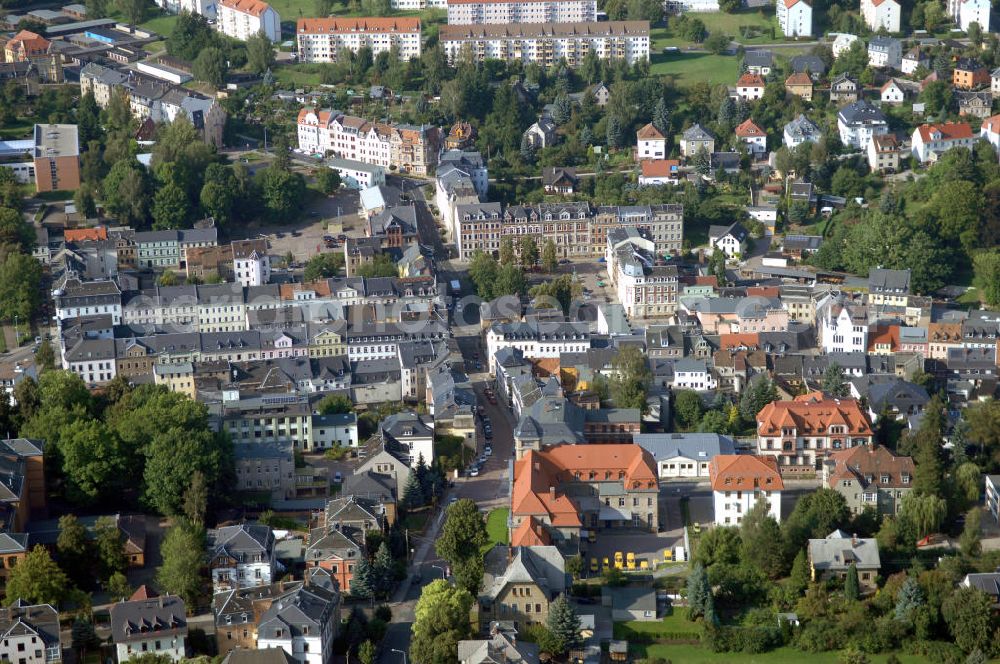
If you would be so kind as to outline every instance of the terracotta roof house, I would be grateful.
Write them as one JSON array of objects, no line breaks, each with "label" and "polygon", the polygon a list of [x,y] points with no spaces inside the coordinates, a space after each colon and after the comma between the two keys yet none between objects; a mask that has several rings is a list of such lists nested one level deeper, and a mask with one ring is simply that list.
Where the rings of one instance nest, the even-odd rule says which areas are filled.
[{"label": "terracotta roof house", "polygon": [[762,500],[766,501],[769,514],[778,522],[781,517],[781,493],[784,489],[783,482],[776,460],[772,457],[730,454],[714,456],[709,463],[709,477],[713,492],[714,520],[717,525],[738,525],[746,513]]},{"label": "terracotta roof house", "polygon": [[736,92],[738,97],[750,101],[756,100],[762,98],[766,84],[762,76],[748,72],[743,74],[738,80],[736,86]]},{"label": "terracotta roof house", "polygon": [[636,160],[657,159],[662,159],[666,158],[666,146],[667,140],[664,134],[650,122],[638,130],[637,137]]},{"label": "terracotta roof house", "polygon": [[791,401],[778,401],[767,405],[757,414],[758,431],[757,452],[762,455],[772,456],[776,459],[783,474],[793,474],[797,472],[812,473],[819,469],[818,464],[828,455],[838,450],[870,444],[873,439],[873,430],[868,417],[857,400],[832,398],[817,391],[799,396]]},{"label": "terracotta roof house", "polygon": [[813,81],[809,74],[804,72],[795,72],[786,79],[785,84],[786,91],[791,94],[802,98],[811,102],[813,93]]},{"label": "terracotta roof house", "polygon": [[[540,451],[529,450],[515,463],[511,507],[511,527],[518,537],[532,537],[527,532],[532,526],[522,528],[522,521],[535,517],[534,536],[544,539],[543,530],[555,545],[577,545],[583,530],[622,527],[636,527],[655,531],[658,526],[657,492],[658,484],[654,461],[651,455],[637,444],[567,444]],[[587,499],[588,487],[609,498],[608,504]]]},{"label": "terracotta roof house", "polygon": [[649,185],[678,184],[680,176],[680,163],[678,160],[666,159],[658,160],[645,160],[641,162],[640,168],[639,185]]},{"label": "terracotta roof house", "polygon": [[766,151],[767,133],[757,125],[749,118],[735,128],[735,134],[739,141],[747,145],[748,151],[752,154],[762,154]]},{"label": "terracotta roof house", "polygon": [[869,508],[876,510],[878,516],[898,514],[904,497],[912,490],[915,467],[911,457],[895,455],[883,446],[867,445],[831,453],[823,463],[823,484],[843,495],[855,515]]},{"label": "terracotta roof house", "polygon": [[4,44],[4,62],[22,62],[47,53],[51,45],[50,41],[38,34],[27,30],[21,30]]}]

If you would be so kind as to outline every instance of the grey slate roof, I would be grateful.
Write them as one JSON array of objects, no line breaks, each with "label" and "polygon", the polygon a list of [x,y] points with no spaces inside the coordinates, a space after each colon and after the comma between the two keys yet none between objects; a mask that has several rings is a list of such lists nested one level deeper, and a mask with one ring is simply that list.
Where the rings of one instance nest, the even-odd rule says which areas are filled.
[{"label": "grey slate roof", "polygon": [[241,562],[246,558],[261,557],[267,560],[273,552],[275,543],[274,533],[270,527],[262,524],[240,524],[224,527],[210,531],[207,536],[209,548],[212,552],[213,557],[220,555],[228,555]]},{"label": "grey slate roof", "polygon": [[714,135],[699,124],[695,124],[683,132],[683,139],[686,141],[702,141],[715,140]]},{"label": "grey slate roof", "polygon": [[283,649],[279,647],[272,647],[264,649],[252,649],[236,648],[230,651],[222,661],[222,664],[298,664],[298,660],[295,659]]},{"label": "grey slate roof", "polygon": [[633,442],[649,452],[657,462],[680,457],[686,458],[710,460],[715,456],[721,454],[735,454],[735,445],[731,438],[713,433],[655,433],[651,434],[633,434]]},{"label": "grey slate roof", "polygon": [[167,637],[187,634],[186,612],[185,603],[180,597],[169,595],[148,599],[120,602],[112,605],[110,610],[113,643],[120,644],[150,639],[152,635]]},{"label": "grey slate roof", "polygon": [[854,538],[843,531],[837,530],[823,539],[810,539],[808,544],[810,561],[817,571],[845,571],[853,561],[859,569],[876,570],[880,568],[880,561],[877,541],[873,538]]},{"label": "grey slate roof", "polygon": [[322,633],[323,626],[335,619],[339,603],[339,594],[319,587],[302,587],[278,599],[262,617],[258,629],[258,638],[273,640],[283,638],[281,635],[287,634],[291,637],[297,637],[307,633]]},{"label": "grey slate roof", "polygon": [[486,581],[483,586],[485,596],[494,599],[509,583],[536,583],[550,599],[563,592],[567,587],[567,578],[564,558],[556,546],[514,547],[512,559],[508,562],[508,546],[498,545],[487,554],[486,565]]},{"label": "grey slate roof", "polygon": [[862,99],[846,106],[839,111],[838,118],[848,125],[875,124],[886,124],[887,120],[885,114],[866,100]]}]

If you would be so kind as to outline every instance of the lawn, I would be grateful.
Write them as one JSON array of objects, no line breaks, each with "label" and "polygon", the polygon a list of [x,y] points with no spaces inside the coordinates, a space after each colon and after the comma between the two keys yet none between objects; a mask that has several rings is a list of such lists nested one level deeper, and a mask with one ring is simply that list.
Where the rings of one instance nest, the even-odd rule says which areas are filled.
[{"label": "lawn", "polygon": [[273,72],[275,79],[280,86],[295,88],[307,86],[318,86],[322,81],[319,65],[313,64],[297,64],[293,65],[283,65],[275,68]]},{"label": "lawn", "polygon": [[178,15],[161,15],[143,22],[138,26],[142,29],[152,31],[163,37],[169,37],[172,33],[174,27],[178,20]]},{"label": "lawn", "polygon": [[980,293],[978,289],[973,287],[968,290],[958,297],[956,301],[961,304],[977,307],[981,304]]},{"label": "lawn", "polygon": [[486,522],[486,528],[489,539],[489,543],[485,550],[488,550],[496,544],[503,544],[505,545],[509,543],[509,534],[507,525],[509,517],[509,508],[497,508],[489,512]]},{"label": "lawn", "polygon": [[[699,13],[690,15],[703,21],[709,33],[722,32],[739,42],[748,45],[764,44],[781,41],[772,13],[744,12],[730,14],[720,13]],[[689,45],[691,42],[675,34],[667,27],[659,27],[651,30],[651,47],[654,52],[661,52],[664,47]]]},{"label": "lawn", "polygon": [[[841,660],[838,652],[806,653],[789,647],[785,647],[757,655],[738,653],[715,653],[696,645],[651,645],[646,648],[646,658],[664,658],[687,664],[799,664],[807,660],[811,664],[838,664]],[[899,653],[896,657],[904,664],[925,664],[929,661],[925,657]],[[889,655],[869,655],[870,664],[883,664]]]},{"label": "lawn", "polygon": [[700,627],[695,623],[686,619],[686,609],[681,608],[672,611],[671,614],[658,621],[639,621],[617,622],[613,624],[613,634],[615,639],[625,639],[631,641],[650,641],[665,637],[667,635],[674,635],[670,638],[677,638],[681,635],[692,640],[700,640]]},{"label": "lawn", "polygon": [[682,87],[697,82],[704,81],[711,84],[730,84],[738,78],[738,62],[736,57],[703,53],[673,53],[667,54],[660,52],[652,55],[651,73],[655,75],[672,75]]}]

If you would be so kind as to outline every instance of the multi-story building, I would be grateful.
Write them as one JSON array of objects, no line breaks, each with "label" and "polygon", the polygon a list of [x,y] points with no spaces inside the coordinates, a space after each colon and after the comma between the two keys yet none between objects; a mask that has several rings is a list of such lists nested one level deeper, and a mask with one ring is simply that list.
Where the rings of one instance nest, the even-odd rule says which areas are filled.
[{"label": "multi-story building", "polygon": [[783,141],[786,147],[793,148],[805,142],[818,142],[822,135],[820,128],[812,121],[803,114],[800,115],[785,125],[783,132]]},{"label": "multi-story building", "polygon": [[831,398],[819,393],[810,393],[797,397],[791,401],[779,401],[766,405],[757,416],[757,454],[775,457],[783,473],[814,472],[821,469],[820,462],[836,451],[873,444],[873,430],[867,415],[857,400]]},{"label": "multi-story building", "polygon": [[846,106],[838,112],[838,129],[841,141],[844,145],[857,149],[865,149],[873,136],[888,133],[888,124],[887,119],[883,112],[867,101],[862,99]]},{"label": "multi-story building", "polygon": [[123,322],[122,299],[122,292],[115,281],[110,280],[98,281],[82,281],[75,277],[67,277],[64,281],[56,286],[52,294],[54,302],[56,319],[60,321],[91,316],[110,315],[112,324],[119,325]]},{"label": "multi-story building", "polygon": [[243,524],[228,526],[209,531],[207,535],[209,553],[208,557],[214,593],[224,592],[230,589],[269,585],[276,576],[277,564],[275,549],[275,536],[270,527],[260,524]]},{"label": "multi-story building", "polygon": [[827,353],[841,352],[848,353],[865,353],[868,347],[869,319],[867,307],[839,301],[833,298],[829,298],[820,304],[817,313],[818,337],[821,349]]},{"label": "multi-story building", "polygon": [[273,602],[261,617],[256,630],[258,649],[280,648],[299,664],[327,664],[333,657],[333,643],[338,633],[341,621],[340,593],[336,590],[308,585],[299,588]]},{"label": "multi-story building", "polygon": [[135,232],[134,238],[137,248],[137,259],[139,267],[173,269],[185,269],[185,251],[190,248],[217,246],[218,229],[214,227],[177,230]]},{"label": "multi-story building", "polygon": [[899,513],[903,500],[913,489],[914,465],[911,457],[895,455],[885,447],[865,445],[830,453],[823,463],[822,481],[825,485],[843,495],[853,514],[859,514],[870,507],[880,516],[887,515],[893,516]]},{"label": "multi-story building", "polygon": [[245,442],[233,448],[236,476],[236,489],[247,492],[270,492],[272,500],[285,500],[295,498],[296,494],[294,456],[293,447],[289,444]]},{"label": "multi-story building", "polygon": [[505,25],[523,23],[576,23],[597,21],[597,1],[592,0],[447,0],[448,25],[475,25],[492,24]]},{"label": "multi-story building", "polygon": [[971,23],[977,23],[984,34],[989,32],[991,4],[988,0],[948,0],[949,13],[962,31],[968,32]]},{"label": "multi-story building", "polygon": [[892,270],[881,268],[874,268],[869,271],[868,288],[868,304],[879,306],[906,307],[910,296],[910,290],[911,270]]},{"label": "multi-story building", "polygon": [[869,66],[877,68],[886,68],[899,69],[901,66],[902,52],[902,46],[900,40],[889,37],[876,36],[872,38],[868,43]]},{"label": "multi-story building", "polygon": [[593,53],[600,59],[622,59],[629,65],[648,60],[650,51],[649,21],[610,21],[605,22],[557,23],[525,23],[514,25],[495,25],[473,26],[452,25],[440,27],[439,40],[451,64],[455,63],[467,52],[477,61],[488,59],[528,62],[549,66],[564,59],[570,67],[578,67],[587,53]]},{"label": "multi-story building", "polygon": [[685,158],[690,158],[697,154],[703,148],[708,155],[715,151],[715,136],[699,124],[695,124],[683,132],[680,143],[681,153]]},{"label": "multi-story building", "polygon": [[955,62],[952,72],[952,83],[954,87],[964,90],[973,90],[983,86],[990,85],[991,81],[991,76],[989,70],[980,62],[972,58],[960,58]]},{"label": "multi-story building", "polygon": [[310,153],[331,153],[342,159],[377,165],[387,169],[394,168],[402,172],[427,175],[437,163],[441,139],[441,131],[436,127],[374,123],[336,111],[326,111],[306,108],[300,111],[297,122],[299,148]]},{"label": "multi-story building", "polygon": [[749,118],[735,128],[735,134],[739,143],[743,144],[751,155],[763,155],[767,150],[767,135],[766,131],[757,125],[752,118]]},{"label": "multi-story building", "polygon": [[47,54],[51,46],[51,42],[44,37],[28,30],[21,30],[3,44],[3,50],[4,62],[10,63],[31,61],[36,58]]},{"label": "multi-story building", "polygon": [[934,160],[943,153],[955,147],[965,148],[971,151],[978,138],[974,136],[971,126],[966,123],[953,123],[947,122],[938,124],[923,124],[916,128],[912,136],[912,154],[919,162],[924,163]]},{"label": "multi-story building", "polygon": [[533,320],[528,322],[496,323],[492,325],[486,335],[487,351],[490,372],[495,374],[495,359],[497,351],[506,348],[513,348],[521,351],[524,357],[529,359],[544,358],[559,358],[562,353],[583,353],[589,348],[592,341],[588,324]]},{"label": "multi-story building", "polygon": [[507,547],[499,545],[488,552],[485,559],[484,589],[478,598],[478,609],[480,628],[487,628],[496,621],[515,621],[517,625],[545,624],[548,618],[550,604],[567,589],[564,557],[557,547],[549,545],[534,545],[518,546],[509,551]]},{"label": "multi-story building", "polygon": [[163,9],[171,13],[177,14],[183,11],[187,11],[193,14],[199,14],[204,16],[209,19],[216,19],[217,6],[218,0],[155,0],[156,4]]},{"label": "multi-story building", "polygon": [[736,93],[739,98],[748,101],[753,101],[762,99],[766,85],[763,77],[759,74],[755,74],[748,71],[739,77],[736,86]]},{"label": "multi-story building", "polygon": [[21,664],[55,664],[62,661],[59,615],[57,610],[48,604],[31,605],[24,601],[16,598],[7,598],[13,603],[10,607],[0,609],[0,657],[3,661]]},{"label": "multi-story building", "polygon": [[812,36],[812,6],[805,0],[777,0],[776,7],[776,14],[784,36],[789,37]]},{"label": "multi-story building", "polygon": [[217,28],[225,34],[238,40],[245,41],[255,34],[263,33],[273,44],[281,41],[281,22],[279,14],[267,3],[260,0],[218,0],[217,7]]},{"label": "multi-story building", "polygon": [[186,659],[186,639],[188,632],[185,603],[179,596],[166,596],[148,597],[115,603],[110,606],[111,628],[111,638],[116,647],[118,662],[124,662],[148,654],[166,657],[176,662]]},{"label": "multi-story building", "polygon": [[[528,450],[514,465],[510,528],[515,534],[532,535],[540,532],[552,542],[571,547],[580,545],[581,531],[618,528],[637,528],[655,532],[658,527],[658,481],[653,457],[640,446],[632,444],[573,444],[557,446],[542,451]],[[524,543],[512,537],[511,546],[518,546]],[[522,527],[526,520],[534,529]]]},{"label": "multi-story building", "polygon": [[637,135],[637,141],[636,158],[639,160],[648,160],[665,159],[667,155],[667,140],[663,133],[650,122],[638,130]]},{"label": "multi-story building", "polygon": [[984,481],[985,485],[985,505],[996,523],[1000,524],[1000,475],[992,474],[987,474]]},{"label": "multi-story building", "polygon": [[868,143],[867,151],[868,161],[872,172],[893,172],[899,169],[902,150],[899,140],[892,134],[874,135]]},{"label": "multi-story building", "polygon": [[266,240],[243,240],[231,242],[233,257],[233,270],[236,281],[244,287],[259,286],[269,283],[271,270],[270,258],[267,252],[267,245]]},{"label": "multi-story building", "polygon": [[401,60],[407,61],[421,56],[421,24],[419,18],[401,17],[372,17],[350,18],[329,17],[325,18],[298,18],[296,31],[298,61],[304,63],[335,62],[343,49],[356,53],[362,48],[370,48],[374,56],[384,52],[396,52]]},{"label": "multi-story building", "polygon": [[728,454],[717,454],[708,463],[708,472],[713,493],[714,521],[717,526],[739,526],[743,517],[761,501],[766,501],[767,513],[777,521],[781,520],[781,494],[784,489],[783,482],[774,457]]},{"label": "multi-story building", "polygon": [[648,235],[634,228],[615,228],[608,233],[607,248],[605,258],[610,281],[615,288],[618,298],[628,316],[642,318],[673,316],[676,312],[678,293],[678,274],[676,266],[656,265],[655,245]]},{"label": "multi-story building", "polygon": [[35,124],[34,129],[33,165],[35,176],[35,184],[36,192],[44,192],[74,190],[80,186],[79,151],[77,125],[64,124]]},{"label": "multi-story building", "polygon": [[890,33],[898,33],[900,29],[901,6],[897,0],[861,0],[860,4],[862,17],[868,27],[872,32],[876,32],[883,28]]}]

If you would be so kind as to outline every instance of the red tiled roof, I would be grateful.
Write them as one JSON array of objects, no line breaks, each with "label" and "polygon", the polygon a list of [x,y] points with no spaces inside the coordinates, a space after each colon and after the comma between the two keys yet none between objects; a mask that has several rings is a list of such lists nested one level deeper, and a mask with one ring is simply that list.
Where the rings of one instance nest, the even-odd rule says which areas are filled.
[{"label": "red tiled roof", "polygon": [[848,398],[842,399],[827,397],[821,393],[815,392],[796,397],[793,401],[778,401],[767,405],[757,414],[758,432],[762,435],[777,435],[783,427],[795,428],[798,436],[826,435],[831,425],[842,425],[846,427],[848,435],[871,435],[872,431],[870,421],[857,400]]},{"label": "red tiled roof", "polygon": [[103,225],[91,228],[66,229],[64,232],[64,241],[69,242],[94,241],[102,241],[108,239],[107,230]]},{"label": "red tiled roof", "polygon": [[648,123],[637,131],[637,140],[656,140],[665,139],[665,137],[652,123]]},{"label": "red tiled roof", "polygon": [[966,123],[941,123],[939,124],[928,124],[920,125],[917,130],[922,140],[925,142],[932,140],[931,136],[932,132],[936,131],[941,133],[941,140],[971,139],[973,135],[971,126]]},{"label": "red tiled roof", "polygon": [[27,30],[21,30],[7,42],[7,46],[12,49],[19,44],[27,51],[32,52],[43,51],[47,50],[51,43],[50,41],[38,34]]},{"label": "red tiled roof", "polygon": [[537,546],[552,545],[551,537],[548,532],[543,528],[541,523],[532,515],[522,520],[521,524],[512,531],[511,538],[511,546]]},{"label": "red tiled roof", "polygon": [[[872,485],[884,488],[905,488],[912,487],[912,479],[914,475],[914,463],[911,457],[894,455],[883,446],[874,447],[866,445],[832,452],[827,457],[835,463],[827,484],[833,489],[840,481],[847,479],[858,481],[864,487]],[[903,475],[909,475],[910,483],[904,483],[902,479]],[[884,475],[888,475],[887,482],[882,481]]]},{"label": "red tiled roof", "polygon": [[720,335],[720,343],[719,347],[720,351],[727,351],[731,349],[746,348],[755,348],[759,347],[759,333],[741,333],[739,334],[724,334]]},{"label": "red tiled roof", "polygon": [[258,17],[267,11],[270,7],[269,3],[258,0],[219,0],[221,5],[242,13]]},{"label": "red tiled roof", "polygon": [[752,119],[748,119],[742,123],[734,130],[737,137],[751,137],[766,136],[766,133],[758,126],[754,123]]},{"label": "red tiled roof", "polygon": [[983,120],[981,128],[993,133],[1000,134],[1000,115],[995,115]]},{"label": "red tiled roof", "polygon": [[300,18],[297,22],[297,33],[340,33],[363,32],[420,32],[420,19],[411,17],[392,17],[386,18],[380,17],[346,18],[332,17],[328,18]]},{"label": "red tiled roof", "polygon": [[718,491],[750,491],[757,489],[780,491],[784,489],[782,480],[778,469],[776,460],[772,457],[761,457],[749,455],[717,455],[709,462],[709,474],[713,490]]},{"label": "red tiled roof", "polygon": [[641,164],[641,173],[643,177],[666,177],[677,173],[679,166],[679,160],[670,160],[663,159],[659,160],[644,160]]},{"label": "red tiled roof", "polygon": [[740,77],[737,83],[737,87],[765,87],[765,81],[760,75],[747,72]]}]

